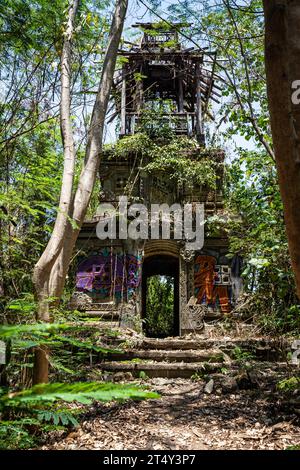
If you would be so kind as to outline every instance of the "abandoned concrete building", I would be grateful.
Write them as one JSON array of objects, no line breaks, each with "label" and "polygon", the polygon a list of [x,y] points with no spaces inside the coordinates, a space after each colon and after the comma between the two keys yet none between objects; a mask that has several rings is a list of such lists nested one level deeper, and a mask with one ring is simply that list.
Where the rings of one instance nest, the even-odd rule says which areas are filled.
[{"label": "abandoned concrete building", "polygon": [[[120,123],[118,142],[105,150],[101,160],[99,176],[101,184],[99,203],[110,203],[117,208],[120,195],[126,195],[129,201],[142,203],[149,207],[152,203],[166,204],[204,203],[206,220],[220,218],[224,215],[223,193],[223,182],[224,152],[220,149],[210,149],[205,146],[205,125],[209,115],[210,101],[218,98],[218,86],[215,82],[213,54],[207,57],[205,51],[192,48],[184,49],[180,42],[180,25],[162,25],[149,23],[134,25],[142,31],[141,45],[131,45],[129,49],[121,52],[121,70],[116,72],[113,90],[116,114]],[[224,230],[209,230],[205,224],[204,247],[200,250],[187,249],[185,240],[159,238],[143,240],[110,239],[102,240],[97,237],[96,228],[101,216],[97,212],[92,219],[86,221],[78,238],[77,249],[81,254],[77,257],[76,276],[76,287],[73,302],[78,308],[87,312],[137,329],[147,317],[147,280],[154,275],[171,276],[174,283],[173,319],[171,335],[175,336],[201,330],[204,317],[219,317],[230,313],[240,284],[239,273],[239,259],[228,259],[228,240]],[[156,146],[156,151],[168,141],[170,146],[179,141],[177,159],[186,159],[191,166],[196,158],[199,163],[203,160],[215,163],[215,185],[211,187],[194,181],[178,181],[172,172],[172,161],[167,165],[147,171],[152,158],[146,147],[151,140]],[[193,143],[186,151],[182,148],[189,139]],[[139,145],[144,140],[145,150]]]}]

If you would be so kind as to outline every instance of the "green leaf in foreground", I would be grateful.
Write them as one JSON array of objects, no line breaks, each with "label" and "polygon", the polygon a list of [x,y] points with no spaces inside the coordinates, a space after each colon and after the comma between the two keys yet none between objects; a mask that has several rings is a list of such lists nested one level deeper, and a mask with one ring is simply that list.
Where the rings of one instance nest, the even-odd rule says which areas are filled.
[{"label": "green leaf in foreground", "polygon": [[20,336],[22,334],[48,334],[63,330],[71,330],[76,328],[67,324],[57,323],[58,324],[50,323],[38,323],[34,324],[9,325],[0,325],[0,338],[7,338],[7,339]]},{"label": "green leaf in foreground", "polygon": [[123,401],[127,399],[150,399],[159,398],[159,394],[145,390],[134,385],[129,384],[119,385],[121,384],[90,382],[85,383],[80,382],[69,384],[58,383],[37,385],[29,389],[2,397],[3,405],[14,406],[44,402],[48,403],[57,401],[72,402],[77,402],[83,404],[90,404],[94,401]]}]

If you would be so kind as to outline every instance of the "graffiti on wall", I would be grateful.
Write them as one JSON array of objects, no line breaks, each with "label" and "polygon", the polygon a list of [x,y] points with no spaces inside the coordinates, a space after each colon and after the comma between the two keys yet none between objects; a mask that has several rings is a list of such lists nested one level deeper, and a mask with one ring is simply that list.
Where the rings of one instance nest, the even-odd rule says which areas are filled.
[{"label": "graffiti on wall", "polygon": [[196,258],[194,268],[195,269],[194,276],[194,280],[195,294],[199,303],[204,303],[214,309],[219,309],[224,313],[228,313],[231,309],[231,305],[229,289],[230,285],[230,268],[226,265],[218,265],[215,257],[207,255],[198,255]]},{"label": "graffiti on wall", "polygon": [[126,296],[131,298],[135,289],[139,286],[141,278],[141,258],[131,254],[115,253],[111,250],[105,249],[96,254],[89,257],[81,262],[78,267],[76,277],[76,288],[78,291],[90,293],[103,298],[111,298],[115,297],[120,299]]}]

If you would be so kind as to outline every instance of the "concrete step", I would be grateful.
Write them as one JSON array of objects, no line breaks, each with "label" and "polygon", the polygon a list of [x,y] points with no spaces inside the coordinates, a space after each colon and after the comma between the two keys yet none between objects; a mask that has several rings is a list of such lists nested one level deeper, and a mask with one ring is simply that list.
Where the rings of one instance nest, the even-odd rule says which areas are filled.
[{"label": "concrete step", "polygon": [[204,339],[198,340],[179,338],[168,338],[164,339],[150,338],[144,338],[139,345],[140,349],[161,350],[192,350],[207,349],[213,346],[215,342],[210,340]]},{"label": "concrete step", "polygon": [[119,361],[139,359],[152,360],[158,362],[182,362],[188,363],[207,362],[222,363],[225,359],[223,353],[219,350],[215,350],[211,349],[207,351],[203,350],[125,350],[123,354],[111,354],[107,356],[107,360],[112,361]]},{"label": "concrete step", "polygon": [[117,321],[110,321],[106,320],[102,321],[99,319],[101,321],[92,321],[94,320],[90,317],[86,317],[82,323],[84,325],[88,325],[89,327],[94,326],[101,332],[103,330],[112,329],[116,328],[119,329],[119,322]]},{"label": "concrete step", "polygon": [[232,357],[234,357],[234,351],[238,348],[243,352],[250,352],[256,359],[265,360],[276,360],[285,359],[286,353],[291,347],[287,344],[280,344],[275,340],[263,338],[239,339],[230,338],[218,339],[213,339],[209,338],[205,339],[200,338],[196,340],[195,339],[173,338],[160,339],[152,338],[145,338],[139,345],[139,349],[152,350],[203,350],[218,349]]},{"label": "concrete step", "polygon": [[[139,377],[142,371],[150,378],[156,377],[173,378],[190,378],[195,374],[202,376],[212,375],[220,376],[221,372],[224,376],[236,375],[241,369],[241,365],[236,362],[229,365],[220,363],[206,362],[191,363],[183,362],[156,362],[152,361],[130,362],[118,362],[103,362],[100,366],[102,371],[115,372],[131,372],[134,377]],[[287,370],[298,370],[296,366],[289,366],[284,362],[259,362],[255,364],[256,369],[268,376],[270,374],[275,372],[280,373],[284,372],[286,374]]]},{"label": "concrete step", "polygon": [[114,308],[116,304],[115,303],[114,301],[110,301],[108,302],[92,302],[92,304],[90,304],[93,308],[94,309],[101,309]]},{"label": "concrete step", "polygon": [[103,319],[103,320],[108,319],[110,320],[119,319],[119,313],[117,312],[98,310],[87,310],[83,312],[80,312],[80,317],[95,317]]},{"label": "concrete step", "polygon": [[112,372],[131,372],[135,377],[139,377],[140,373],[143,372],[149,377],[160,377],[173,378],[177,377],[188,378],[197,373],[204,373],[217,372],[221,371],[222,365],[221,363],[207,363],[199,362],[201,363],[169,362],[143,362],[105,362],[101,364],[101,370]]}]

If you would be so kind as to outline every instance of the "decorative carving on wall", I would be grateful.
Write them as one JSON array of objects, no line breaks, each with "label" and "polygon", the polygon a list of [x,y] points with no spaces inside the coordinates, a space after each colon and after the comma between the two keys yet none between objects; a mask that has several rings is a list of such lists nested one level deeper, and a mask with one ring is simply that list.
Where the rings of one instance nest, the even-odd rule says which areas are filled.
[{"label": "decorative carving on wall", "polygon": [[208,311],[207,306],[197,303],[197,298],[193,295],[189,300],[187,304],[183,307],[182,311],[181,330],[194,330],[201,331],[204,327],[204,318]]},{"label": "decorative carving on wall", "polygon": [[187,298],[189,298],[194,295],[194,263],[189,263],[187,266]]},{"label": "decorative carving on wall", "polygon": [[216,310],[219,309],[224,313],[230,312],[231,308],[231,304],[229,292],[229,286],[231,285],[230,272],[229,266],[223,265],[217,265],[215,257],[207,255],[197,255],[195,262],[194,287],[196,296],[199,304],[204,304],[211,308]]},{"label": "decorative carving on wall", "polygon": [[180,255],[185,262],[189,262],[193,261],[195,256],[195,252],[194,250],[190,250],[184,247],[180,249]]},{"label": "decorative carving on wall", "polygon": [[126,303],[122,303],[120,307],[120,327],[133,329],[137,331],[142,331],[141,318],[138,312],[137,307],[136,299],[132,298]]},{"label": "decorative carving on wall", "polygon": [[187,273],[186,264],[180,256],[179,261],[179,292],[180,312],[180,319],[181,317],[182,308],[186,305],[188,300],[187,293]]}]

